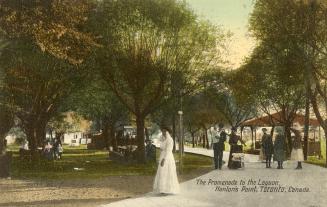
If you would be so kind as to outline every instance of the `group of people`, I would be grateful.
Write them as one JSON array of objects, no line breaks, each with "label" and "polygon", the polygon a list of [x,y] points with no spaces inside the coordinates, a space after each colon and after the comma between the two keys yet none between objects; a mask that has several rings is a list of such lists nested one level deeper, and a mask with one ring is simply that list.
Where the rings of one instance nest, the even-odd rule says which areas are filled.
[{"label": "group of people", "polygon": [[[272,137],[270,134],[267,134],[267,130],[266,128],[262,128],[263,135],[262,138],[262,153],[263,157],[265,157],[266,168],[271,168],[271,164],[272,156],[275,162],[276,160],[278,164],[277,169],[283,169],[283,163],[286,159],[286,150],[285,135],[284,128],[282,127],[276,127],[275,129],[276,133],[275,140],[273,144]],[[294,124],[291,130],[294,134],[294,138],[292,143],[291,160],[296,161],[298,166],[294,169],[302,169],[302,163],[304,160],[304,156],[302,146],[302,139],[299,126],[299,125]]]},{"label": "group of people", "polygon": [[[236,133],[237,129],[233,126],[229,135],[225,132],[223,128],[223,124],[219,124],[219,128],[214,127],[214,129],[211,133],[211,138],[212,146],[214,153],[214,165],[215,169],[222,170],[223,160],[223,152],[225,149],[225,143],[227,136],[229,136],[230,152],[228,162],[228,168],[233,169],[242,168],[241,163],[242,164],[240,160],[236,162],[234,161],[233,156],[234,156],[243,152],[243,146],[246,146],[245,142]],[[263,135],[262,138],[262,156],[265,158],[266,168],[271,168],[271,164],[272,158],[278,163],[277,169],[283,169],[283,163],[286,159],[286,148],[284,128],[279,126],[274,129],[276,133],[274,143],[271,136],[271,135],[267,133],[267,128],[262,128]],[[294,134],[294,138],[292,144],[291,160],[297,161],[297,165],[296,169],[302,169],[302,163],[304,159],[301,139],[302,139],[299,125],[294,124],[291,130]]]},{"label": "group of people", "polygon": [[55,139],[53,143],[52,143],[49,141],[48,140],[43,148],[43,153],[44,157],[48,160],[59,159],[61,159],[63,151],[63,148],[60,140],[59,139]]},{"label": "group of people", "polygon": [[[175,194],[179,192],[179,185],[177,177],[176,168],[174,157],[172,152],[174,143],[172,138],[169,133],[169,129],[166,127],[162,127],[162,136],[160,140],[160,147],[161,151],[159,159],[159,163],[153,186],[153,190],[155,193],[166,194]],[[221,170],[223,165],[223,153],[225,149],[225,143],[228,135],[229,137],[230,151],[228,163],[228,168],[233,169],[241,168],[241,162],[238,162],[233,159],[233,155],[242,154],[243,150],[243,146],[246,146],[245,142],[237,134],[237,128],[232,127],[231,134],[227,134],[224,129],[224,125],[219,123],[218,130],[215,126],[211,137],[212,146],[214,153],[214,168]],[[271,164],[272,156],[276,162],[277,161],[278,165],[277,169],[283,169],[283,163],[286,159],[286,148],[284,131],[284,127],[276,127],[275,129],[276,133],[274,143],[271,135],[267,133],[267,128],[262,128],[263,133],[262,140],[262,150],[266,163],[266,168],[271,168]],[[297,165],[296,169],[302,169],[303,154],[300,129],[296,124],[291,130],[294,132],[293,149],[291,155],[291,159],[297,161]]]},{"label": "group of people", "polygon": [[[211,140],[212,146],[214,153],[214,165],[215,169],[219,169],[220,170],[222,169],[223,161],[223,153],[225,149],[225,143],[228,135],[229,137],[230,151],[228,162],[228,168],[232,169],[236,169],[241,167],[241,162],[234,162],[233,159],[233,153],[234,155],[237,153],[242,153],[243,149],[243,145],[245,145],[245,143],[241,138],[241,137],[236,134],[237,130],[236,126],[231,128],[231,134],[227,134],[223,128],[224,126],[221,122],[218,126],[218,130],[215,126],[213,131],[211,131]],[[240,141],[241,145],[238,144]]]}]

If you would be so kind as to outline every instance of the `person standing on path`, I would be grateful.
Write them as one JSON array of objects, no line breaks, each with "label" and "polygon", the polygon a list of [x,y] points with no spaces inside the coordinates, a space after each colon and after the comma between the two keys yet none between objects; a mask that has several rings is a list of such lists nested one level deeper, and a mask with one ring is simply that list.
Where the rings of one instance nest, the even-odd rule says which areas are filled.
[{"label": "person standing on path", "polygon": [[179,193],[180,189],[179,183],[177,177],[175,161],[172,151],[173,149],[173,140],[169,133],[169,129],[166,127],[162,127],[161,132],[162,130],[162,136],[160,140],[160,148],[161,150],[158,167],[153,186],[153,190],[155,193],[166,194],[175,194]]},{"label": "person standing on path", "polygon": [[217,157],[218,163],[218,167],[220,171],[222,169],[223,161],[223,153],[225,149],[225,143],[227,134],[226,133],[223,128],[224,126],[221,122],[219,125],[218,135],[219,135],[218,139],[217,148],[218,159]]},{"label": "person standing on path", "polygon": [[211,132],[211,142],[213,150],[214,156],[213,155],[214,161],[214,168],[217,169],[218,169],[218,160],[219,156],[218,155],[218,147],[219,135],[216,127],[214,125],[214,129]]},{"label": "person standing on path", "polygon": [[262,138],[262,146],[263,154],[265,158],[266,162],[266,168],[271,168],[271,162],[273,151],[273,143],[272,138],[271,136],[267,134],[267,130],[266,128],[262,128],[263,135]]},{"label": "person standing on path", "polygon": [[[243,149],[243,145],[246,146],[245,142],[241,139],[241,137],[236,134],[237,130],[237,128],[236,127],[232,127],[231,130],[232,131],[230,135],[229,136],[230,151],[228,163],[228,168],[231,169],[236,169],[241,167],[241,163],[236,164],[232,161],[233,153],[242,153]],[[238,142],[239,140],[242,145],[239,145],[238,146]]]},{"label": "person standing on path", "polygon": [[302,137],[301,135],[300,128],[298,125],[294,125],[291,129],[293,132],[295,136],[293,142],[291,156],[291,160],[296,161],[297,161],[297,167],[294,169],[302,169],[302,163],[304,160],[304,156],[302,146]]},{"label": "person standing on path", "polygon": [[275,136],[274,149],[274,160],[278,162],[278,166],[277,169],[283,169],[283,160],[284,162],[286,158],[285,151],[286,146],[285,145],[285,138],[284,131],[283,127],[279,126],[280,127],[276,127],[275,129],[277,133],[276,138]]},{"label": "person standing on path", "polygon": [[216,127],[214,127],[214,129],[211,133],[211,140],[212,146],[214,153],[214,163],[215,169],[219,169],[221,170],[223,163],[223,152],[225,149],[226,134],[223,128],[225,126],[221,123],[220,122],[218,132]]}]

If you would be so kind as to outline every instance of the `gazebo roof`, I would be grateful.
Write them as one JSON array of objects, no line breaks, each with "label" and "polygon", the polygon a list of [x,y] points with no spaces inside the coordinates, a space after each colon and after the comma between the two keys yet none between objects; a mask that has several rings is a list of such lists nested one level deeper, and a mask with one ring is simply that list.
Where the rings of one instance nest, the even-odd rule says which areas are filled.
[{"label": "gazebo roof", "polygon": [[[272,119],[276,126],[277,125],[281,125],[283,124],[281,120],[282,120],[282,112],[279,112],[272,114],[270,118],[268,115],[253,119],[247,121],[240,125],[243,127],[247,127],[245,126],[252,127],[250,126],[265,127],[270,126],[272,125],[271,120]],[[302,126],[304,126],[305,120],[305,116],[301,114],[295,114],[294,123],[298,123]],[[310,118],[309,121],[309,125],[315,127],[319,127],[320,125],[318,121],[318,120]]]}]

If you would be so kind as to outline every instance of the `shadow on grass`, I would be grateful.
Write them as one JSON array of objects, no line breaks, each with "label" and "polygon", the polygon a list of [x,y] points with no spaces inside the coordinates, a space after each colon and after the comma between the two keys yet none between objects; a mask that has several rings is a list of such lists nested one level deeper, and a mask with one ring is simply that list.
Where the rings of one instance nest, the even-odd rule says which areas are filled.
[{"label": "shadow on grass", "polygon": [[105,204],[119,200],[129,198],[127,197],[125,198],[121,198],[117,199],[113,198],[109,199],[100,199],[102,198],[96,199],[70,199],[54,200],[50,200],[26,202],[16,202],[4,203],[0,203],[0,207],[4,206],[9,207],[16,207],[25,206],[23,207],[30,206],[34,206],[51,207],[55,206],[58,207],[62,206],[69,207],[88,206],[92,207],[93,206],[97,206],[103,204]]},{"label": "shadow on grass", "polygon": [[[107,151],[95,150],[89,150],[77,148],[77,149],[68,148],[64,150],[63,156],[61,160],[50,161],[44,160],[34,163],[23,160],[18,157],[18,152],[14,152],[11,170],[11,175],[13,178],[36,179],[80,179],[84,178],[95,179],[103,178],[109,176],[118,176],[143,175],[147,176],[149,175],[154,176],[157,168],[157,163],[152,162],[144,164],[117,162],[109,160]],[[183,172],[187,173],[195,169],[207,168],[212,165],[212,158],[204,156],[191,154],[186,153],[183,157]],[[179,158],[178,154],[175,154],[176,161],[179,162]],[[159,157],[159,153],[157,153],[157,157]]]}]

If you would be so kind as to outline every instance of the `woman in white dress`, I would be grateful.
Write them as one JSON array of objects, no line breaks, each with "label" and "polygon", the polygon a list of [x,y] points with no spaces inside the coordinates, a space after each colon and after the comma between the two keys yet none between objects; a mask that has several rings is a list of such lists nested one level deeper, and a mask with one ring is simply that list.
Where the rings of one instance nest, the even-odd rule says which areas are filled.
[{"label": "woman in white dress", "polygon": [[162,136],[160,142],[160,146],[161,152],[160,154],[159,163],[153,187],[153,191],[156,193],[167,194],[175,194],[179,193],[180,189],[177,177],[175,161],[172,151],[173,149],[173,140],[170,135],[167,129],[163,127],[162,132]]}]

